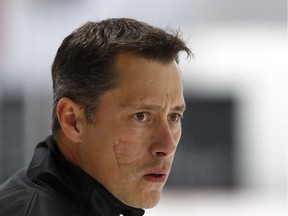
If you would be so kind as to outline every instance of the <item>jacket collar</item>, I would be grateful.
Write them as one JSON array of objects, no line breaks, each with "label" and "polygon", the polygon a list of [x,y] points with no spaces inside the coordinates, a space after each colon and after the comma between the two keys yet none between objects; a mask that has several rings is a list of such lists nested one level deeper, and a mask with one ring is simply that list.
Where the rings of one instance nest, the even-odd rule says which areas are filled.
[{"label": "jacket collar", "polygon": [[79,211],[79,207],[87,215],[103,215],[116,216],[120,215],[129,216],[141,216],[145,213],[143,209],[134,208],[126,205],[113,196],[110,192],[99,183],[73,164],[67,161],[61,154],[56,143],[50,135],[44,142],[38,144],[35,150],[35,153],[27,172],[28,177],[33,181],[46,187],[54,189],[61,190],[73,203],[77,203],[77,207],[74,206],[75,210]]}]

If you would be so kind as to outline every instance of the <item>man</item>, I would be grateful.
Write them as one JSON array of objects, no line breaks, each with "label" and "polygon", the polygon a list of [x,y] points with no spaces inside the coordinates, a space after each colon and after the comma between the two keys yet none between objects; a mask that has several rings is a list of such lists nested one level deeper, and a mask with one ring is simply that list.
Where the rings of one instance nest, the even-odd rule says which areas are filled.
[{"label": "man", "polygon": [[190,51],[179,37],[179,34],[173,35],[162,30],[131,19],[110,19],[99,22],[89,22],[66,37],[57,52],[52,68],[54,101],[52,123],[52,135],[37,146],[32,160],[28,168],[20,171],[0,187],[0,216],[62,216],[95,215],[112,216],[117,215],[136,216],[145,214],[143,208],[151,208],[158,203],[162,189],[168,177],[175,151],[181,135],[181,120],[185,107],[182,84],[178,66],[178,53],[184,51],[190,56]]}]

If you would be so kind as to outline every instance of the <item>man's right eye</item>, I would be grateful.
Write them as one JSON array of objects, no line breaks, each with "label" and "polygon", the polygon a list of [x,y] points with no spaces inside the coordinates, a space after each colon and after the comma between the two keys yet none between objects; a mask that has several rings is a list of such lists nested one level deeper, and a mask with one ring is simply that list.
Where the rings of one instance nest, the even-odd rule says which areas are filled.
[{"label": "man's right eye", "polygon": [[147,113],[141,112],[133,114],[133,116],[132,116],[135,120],[143,122],[146,121],[148,121],[148,117]]}]

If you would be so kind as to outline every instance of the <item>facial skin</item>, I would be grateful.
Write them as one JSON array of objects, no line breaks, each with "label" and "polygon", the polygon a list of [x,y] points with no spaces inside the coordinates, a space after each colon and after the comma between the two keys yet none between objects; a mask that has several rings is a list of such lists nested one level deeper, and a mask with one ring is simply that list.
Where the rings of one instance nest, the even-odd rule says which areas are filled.
[{"label": "facial skin", "polygon": [[115,88],[104,93],[101,97],[100,104],[96,112],[94,124],[87,124],[83,112],[75,103],[65,98],[59,101],[57,113],[63,131],[58,142],[60,149],[66,158],[75,164],[99,182],[117,198],[127,205],[140,208],[151,208],[159,202],[161,192],[169,174],[173,159],[181,134],[181,120],[185,107],[181,77],[177,65],[174,61],[169,63],[161,63],[157,61],[150,60],[130,54],[120,54],[116,60],[116,66],[119,77],[119,85]]}]

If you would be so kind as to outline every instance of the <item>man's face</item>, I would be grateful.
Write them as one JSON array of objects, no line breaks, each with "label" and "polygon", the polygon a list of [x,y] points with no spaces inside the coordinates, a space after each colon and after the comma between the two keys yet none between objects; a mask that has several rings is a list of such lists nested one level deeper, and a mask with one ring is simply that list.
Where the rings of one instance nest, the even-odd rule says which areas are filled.
[{"label": "man's face", "polygon": [[164,64],[133,55],[121,54],[116,61],[116,67],[119,78],[118,87],[108,91],[102,95],[96,115],[94,124],[85,124],[81,136],[82,142],[80,146],[81,168],[98,181],[116,197],[124,203],[133,207],[146,208],[150,208],[154,206],[158,203],[162,189],[167,179],[172,163],[173,157],[181,135],[181,117],[183,114],[185,106],[183,95],[182,83],[177,66],[175,62]]}]

